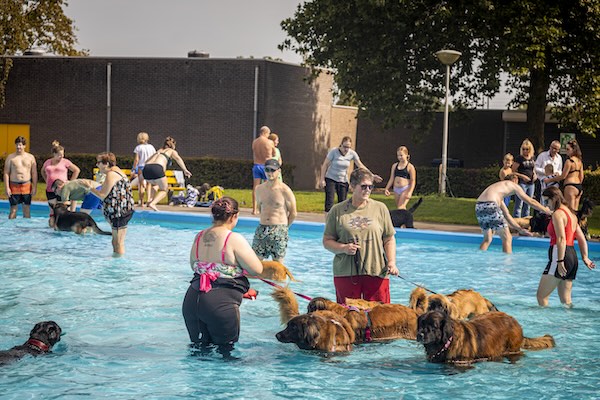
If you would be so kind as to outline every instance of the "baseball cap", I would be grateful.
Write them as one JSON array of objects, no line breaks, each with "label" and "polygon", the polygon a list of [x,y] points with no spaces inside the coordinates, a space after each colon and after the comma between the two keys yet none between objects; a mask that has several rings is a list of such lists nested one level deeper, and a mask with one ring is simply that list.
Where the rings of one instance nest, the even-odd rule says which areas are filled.
[{"label": "baseball cap", "polygon": [[280,166],[279,162],[275,159],[267,159],[265,163],[265,170],[272,170],[274,171],[279,169],[280,167]]}]

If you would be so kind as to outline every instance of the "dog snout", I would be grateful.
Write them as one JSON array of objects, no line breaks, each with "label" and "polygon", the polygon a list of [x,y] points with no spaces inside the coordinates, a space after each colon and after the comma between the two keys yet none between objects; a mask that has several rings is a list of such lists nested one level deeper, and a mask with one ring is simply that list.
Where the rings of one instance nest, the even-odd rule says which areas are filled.
[{"label": "dog snout", "polygon": [[417,332],[416,338],[417,342],[422,343],[424,340],[424,336],[423,332]]}]

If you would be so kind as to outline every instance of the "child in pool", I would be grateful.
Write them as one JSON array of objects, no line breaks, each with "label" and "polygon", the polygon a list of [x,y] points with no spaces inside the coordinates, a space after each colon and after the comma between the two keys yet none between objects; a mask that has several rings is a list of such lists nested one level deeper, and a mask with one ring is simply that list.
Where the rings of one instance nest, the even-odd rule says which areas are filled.
[{"label": "child in pool", "polygon": [[385,195],[387,196],[391,195],[389,190],[393,185],[393,189],[396,205],[398,209],[405,209],[408,203],[411,198],[416,185],[416,168],[409,162],[410,158],[408,149],[404,146],[400,146],[397,150],[397,154],[398,162],[393,164],[391,168],[390,177],[385,188]]}]

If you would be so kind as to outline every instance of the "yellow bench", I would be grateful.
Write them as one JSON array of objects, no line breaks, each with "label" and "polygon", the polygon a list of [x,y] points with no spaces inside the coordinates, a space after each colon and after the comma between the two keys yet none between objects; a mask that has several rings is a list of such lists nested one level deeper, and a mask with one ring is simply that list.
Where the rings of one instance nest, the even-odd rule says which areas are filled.
[{"label": "yellow bench", "polygon": [[[183,173],[184,172],[172,170],[166,170],[165,173],[167,180],[168,189],[167,190],[169,194],[169,198],[172,193],[185,190],[185,179]],[[126,175],[131,182],[131,169],[121,169]],[[93,169],[94,176],[100,171],[97,167]],[[138,186],[132,186],[132,190],[138,190]]]}]

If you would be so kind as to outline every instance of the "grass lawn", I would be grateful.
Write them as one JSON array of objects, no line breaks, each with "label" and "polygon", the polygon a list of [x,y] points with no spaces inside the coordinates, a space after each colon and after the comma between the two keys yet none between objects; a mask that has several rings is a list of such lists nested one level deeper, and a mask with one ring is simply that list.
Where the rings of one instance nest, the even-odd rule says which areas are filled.
[{"label": "grass lawn", "polygon": [[[414,215],[415,221],[438,223],[477,225],[477,221],[474,213],[475,199],[463,198],[441,197],[436,195],[421,196],[425,199]],[[320,191],[294,191],[297,202],[298,211],[323,213],[324,192]],[[242,208],[252,208],[252,193],[250,189],[226,189],[224,194],[236,199]],[[600,208],[594,214],[589,221],[589,230],[592,235],[600,235]],[[386,197],[382,194],[376,193],[371,197],[384,203],[391,209],[395,208],[393,196]],[[45,183],[38,183],[38,190],[34,200],[45,201]],[[3,183],[0,183],[0,198],[7,199]],[[410,203],[409,207],[419,198],[414,196]],[[137,191],[134,191],[134,196],[137,200]],[[165,199],[162,204],[167,204]]]}]

